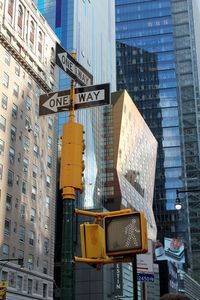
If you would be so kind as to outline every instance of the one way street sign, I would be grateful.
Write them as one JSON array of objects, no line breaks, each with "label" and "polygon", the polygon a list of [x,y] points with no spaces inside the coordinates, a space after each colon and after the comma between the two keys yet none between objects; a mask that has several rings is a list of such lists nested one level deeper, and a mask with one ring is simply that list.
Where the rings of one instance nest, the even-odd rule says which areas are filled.
[{"label": "one way street sign", "polygon": [[[75,109],[79,109],[97,106],[102,105],[110,104],[110,83],[85,87],[75,88]],[[39,111],[39,116],[61,112],[70,110],[70,90],[63,90],[65,91],[60,91],[42,95],[40,96]]]},{"label": "one way street sign", "polygon": [[56,45],[56,64],[72,78],[82,86],[89,86],[93,84],[93,76],[80,64],[68,53],[67,53],[65,49],[63,49],[57,42]]}]

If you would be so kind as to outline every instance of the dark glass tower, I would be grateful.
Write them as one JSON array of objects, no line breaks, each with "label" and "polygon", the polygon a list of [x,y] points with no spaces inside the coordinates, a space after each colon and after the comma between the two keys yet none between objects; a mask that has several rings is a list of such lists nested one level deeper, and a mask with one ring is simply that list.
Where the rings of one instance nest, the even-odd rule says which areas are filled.
[{"label": "dark glass tower", "polygon": [[178,214],[174,209],[176,194],[176,189],[193,190],[200,188],[199,133],[199,92],[198,71],[199,55],[197,30],[200,16],[197,0],[159,0],[155,1],[151,0],[140,1],[136,0],[116,0],[116,27],[117,49],[117,86],[118,90],[126,88],[158,141],[158,151],[154,199],[154,210],[158,232],[158,239],[163,241],[163,237],[181,237],[187,245],[189,260],[194,278],[200,281],[200,225],[198,220],[200,215],[200,194],[196,192],[181,193],[182,209]]}]

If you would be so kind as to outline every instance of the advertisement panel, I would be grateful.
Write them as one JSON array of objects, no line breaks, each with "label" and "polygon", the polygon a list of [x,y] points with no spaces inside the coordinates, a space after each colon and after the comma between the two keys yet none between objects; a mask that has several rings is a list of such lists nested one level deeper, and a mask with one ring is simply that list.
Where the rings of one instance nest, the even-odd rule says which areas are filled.
[{"label": "advertisement panel", "polygon": [[164,246],[158,241],[155,246],[155,256],[156,260],[166,260],[177,263],[177,264],[181,264],[185,263],[185,250],[183,241],[181,239],[165,238],[164,241]]}]

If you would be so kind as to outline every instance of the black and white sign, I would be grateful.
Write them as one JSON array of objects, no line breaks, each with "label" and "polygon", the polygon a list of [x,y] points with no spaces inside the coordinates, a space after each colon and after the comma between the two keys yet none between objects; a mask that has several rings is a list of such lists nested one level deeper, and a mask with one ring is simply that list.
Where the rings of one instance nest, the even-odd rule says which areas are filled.
[{"label": "black and white sign", "polygon": [[122,264],[120,263],[115,263],[114,266],[114,296],[122,296],[123,294],[123,277]]},{"label": "black and white sign", "polygon": [[72,78],[78,83],[82,86],[89,86],[93,84],[93,76],[80,64],[68,53],[67,53],[65,49],[63,49],[57,42],[56,44],[56,64]]},{"label": "black and white sign", "polygon": [[[110,104],[110,83],[98,85],[86,87],[75,88],[75,99],[74,103],[75,105],[75,109],[79,109],[97,106],[102,105]],[[39,111],[40,116],[59,112],[68,111],[70,108],[70,90],[63,90],[65,91],[60,91],[42,95],[40,96]]]}]

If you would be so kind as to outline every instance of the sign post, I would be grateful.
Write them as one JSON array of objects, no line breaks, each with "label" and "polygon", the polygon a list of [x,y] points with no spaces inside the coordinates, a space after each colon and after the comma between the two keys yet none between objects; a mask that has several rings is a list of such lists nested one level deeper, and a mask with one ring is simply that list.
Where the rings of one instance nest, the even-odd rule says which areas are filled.
[{"label": "sign post", "polygon": [[[56,46],[56,64],[67,74],[71,77],[71,86],[69,91],[60,91],[40,96],[39,116],[65,111],[69,111],[69,122],[64,124],[62,131],[62,151],[61,155],[60,188],[62,191],[63,206],[62,229],[61,271],[61,300],[74,300],[74,260],[73,237],[73,217],[75,209],[75,204],[76,192],[78,189],[81,193],[83,190],[82,178],[84,165],[82,158],[84,150],[83,131],[83,127],[80,123],[75,123],[75,119],[74,110],[77,108],[83,108],[105,104],[109,104],[109,96],[110,92],[108,84],[93,86],[93,76],[81,65],[75,60],[76,56],[75,51],[71,55],[57,43]],[[83,87],[75,89],[76,82],[80,84]]]}]

